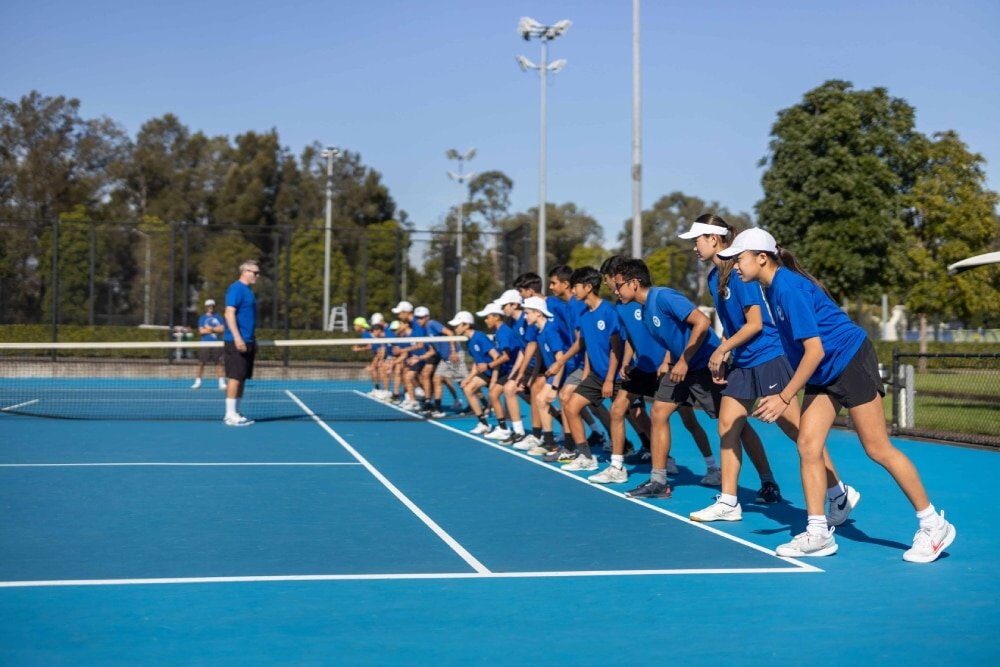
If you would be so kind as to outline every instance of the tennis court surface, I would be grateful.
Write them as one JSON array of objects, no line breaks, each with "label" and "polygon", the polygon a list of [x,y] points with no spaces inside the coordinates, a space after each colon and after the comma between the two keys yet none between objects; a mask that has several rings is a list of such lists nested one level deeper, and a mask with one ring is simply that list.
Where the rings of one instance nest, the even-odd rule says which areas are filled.
[{"label": "tennis court surface", "polygon": [[[715,490],[697,485],[704,465],[683,428],[674,428],[674,453],[681,467],[673,499],[639,502],[621,494],[643,479],[649,467],[635,466],[630,484],[605,488],[469,434],[471,418],[425,421],[363,396],[359,382],[256,381],[248,390],[247,416],[255,399],[268,418],[249,428],[226,428],[221,421],[221,392],[194,392],[150,379],[158,409],[182,416],[219,411],[219,420],[59,419],[0,413],[0,660],[3,664],[129,662],[279,662],[525,664],[614,664],[641,660],[693,661],[698,664],[762,664],[787,659],[830,665],[884,659],[931,659],[937,663],[998,664],[1000,650],[992,624],[1000,591],[994,557],[998,544],[984,496],[1000,469],[996,452],[897,440],[920,468],[935,502],[959,528],[951,552],[930,566],[911,565],[900,560],[916,526],[911,510],[884,472],[865,458],[852,432],[835,431],[829,445],[843,477],[864,495],[850,523],[837,530],[841,551],[834,557],[800,562],[776,557],[771,550],[802,527],[804,516],[794,448],[775,428],[757,423],[787,501],[773,507],[752,503],[756,480],[752,467],[742,473],[744,522],[708,527],[682,518],[710,502]],[[101,394],[110,418],[131,399]],[[59,382],[76,396],[89,390],[87,377]],[[40,384],[39,403],[60,395]]]}]

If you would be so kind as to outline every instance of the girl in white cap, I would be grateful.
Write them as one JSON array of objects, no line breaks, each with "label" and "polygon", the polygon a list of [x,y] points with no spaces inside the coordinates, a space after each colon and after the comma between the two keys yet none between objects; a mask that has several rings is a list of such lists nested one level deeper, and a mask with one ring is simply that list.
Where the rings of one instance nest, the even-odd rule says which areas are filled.
[{"label": "girl in white cap", "polygon": [[796,370],[783,390],[760,398],[753,415],[772,423],[788,411],[800,390],[805,390],[797,442],[808,516],[807,530],[775,550],[779,556],[823,556],[836,553],[838,547],[823,510],[826,474],[823,455],[826,439],[841,406],[846,407],[867,455],[885,468],[892,476],[915,508],[919,524],[912,547],[903,554],[904,561],[931,563],[953,542],[957,531],[930,502],[919,475],[911,461],[891,443],[887,432],[882,398],[884,391],[875,350],[864,331],[844,314],[822,286],[797,263],[792,253],[778,247],[772,235],[755,227],[738,235],[730,247],[717,253],[720,257],[736,259],[736,268],[743,282],[757,280],[763,286],[786,354]]}]

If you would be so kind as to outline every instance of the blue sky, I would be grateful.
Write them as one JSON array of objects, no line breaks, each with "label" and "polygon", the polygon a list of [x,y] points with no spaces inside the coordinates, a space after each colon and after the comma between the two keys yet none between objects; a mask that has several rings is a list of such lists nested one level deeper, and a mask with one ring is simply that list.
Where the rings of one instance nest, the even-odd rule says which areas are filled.
[{"label": "blue sky", "polygon": [[[631,2],[627,0],[484,2],[480,0],[289,2],[192,2],[5,0],[0,4],[0,97],[17,98],[32,89],[80,98],[85,116],[110,115],[133,133],[147,119],[173,111],[190,127],[219,135],[277,127],[284,144],[296,153],[313,139],[348,147],[381,172],[395,199],[420,228],[435,223],[460,194],[445,176],[447,148],[477,147],[474,170],[502,169],[515,180],[513,204],[519,210],[537,204],[538,150],[538,75],[521,73],[513,58],[520,52],[537,61],[538,43],[523,43],[514,31],[519,17],[527,14],[547,23],[568,17],[574,26],[552,46],[551,57],[568,59],[568,67],[551,81],[549,99],[549,201],[574,201],[598,219],[610,243],[630,213]],[[972,149],[985,155],[992,189],[1000,187],[1000,51],[998,2],[691,2],[646,0],[643,4],[644,206],[674,189],[718,201],[734,210],[750,211],[761,195],[759,159],[764,155],[775,112],[800,100],[802,93],[830,78],[847,79],[859,87],[883,86],[916,106],[918,129],[925,132],[955,129]]]}]

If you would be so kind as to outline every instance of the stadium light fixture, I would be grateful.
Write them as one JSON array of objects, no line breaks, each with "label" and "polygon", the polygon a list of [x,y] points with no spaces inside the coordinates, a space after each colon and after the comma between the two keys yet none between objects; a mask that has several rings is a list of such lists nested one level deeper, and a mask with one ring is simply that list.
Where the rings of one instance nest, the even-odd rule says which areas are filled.
[{"label": "stadium light fixture", "polygon": [[565,33],[573,23],[565,18],[551,25],[544,25],[531,17],[522,17],[518,24],[517,31],[526,42],[534,38],[539,39],[541,43],[541,60],[537,65],[522,55],[515,57],[522,71],[539,70],[541,86],[540,107],[540,152],[537,269],[538,274],[545,278],[546,272],[546,188],[547,74],[560,72],[566,66],[566,59],[560,59],[548,64],[548,43]]},{"label": "stadium light fixture", "polygon": [[329,329],[330,305],[330,270],[332,235],[333,162],[333,158],[341,156],[342,152],[334,146],[328,146],[319,154],[327,160],[326,203],[324,237],[323,299],[322,323],[324,332]]},{"label": "stadium light fixture", "polygon": [[458,172],[447,171],[448,177],[464,188],[458,206],[458,213],[456,243],[456,270],[455,293],[455,311],[462,310],[462,270],[464,222],[465,185],[475,177],[475,172],[464,172],[464,163],[475,157],[477,149],[471,148],[463,154],[454,149],[449,149],[446,153],[447,159],[458,161]]}]

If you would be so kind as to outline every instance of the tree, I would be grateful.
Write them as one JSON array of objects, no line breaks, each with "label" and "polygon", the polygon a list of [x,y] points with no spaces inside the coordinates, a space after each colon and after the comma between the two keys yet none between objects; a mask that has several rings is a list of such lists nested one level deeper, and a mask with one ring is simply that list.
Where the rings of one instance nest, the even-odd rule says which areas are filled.
[{"label": "tree", "polygon": [[568,265],[575,269],[589,266],[599,269],[604,260],[609,256],[608,251],[599,244],[595,243],[577,245],[570,254]]},{"label": "tree", "polygon": [[513,181],[501,171],[495,170],[480,173],[469,182],[469,199],[470,203],[467,209],[470,217],[478,215],[480,220],[485,223],[486,230],[497,231],[500,227],[502,222],[509,214],[511,192],[513,188]]},{"label": "tree", "polygon": [[[546,265],[550,267],[568,263],[573,249],[580,245],[600,242],[602,238],[602,230],[597,221],[573,202],[556,205],[550,203],[546,205]],[[531,231],[531,249],[537,248],[537,227],[538,209],[533,207],[527,211],[512,216],[503,221],[502,226],[506,232],[523,226]]]},{"label": "tree", "polygon": [[[302,227],[295,231],[292,237],[290,279],[293,286],[289,308],[290,320],[292,328],[321,328],[323,320],[322,306],[323,300],[324,233],[321,227]],[[349,266],[338,241],[331,249],[331,305],[347,301],[350,290],[350,275]]]},{"label": "tree", "polygon": [[913,185],[923,137],[914,130],[914,109],[903,99],[891,97],[885,89],[854,90],[849,82],[833,80],[805,93],[801,102],[780,112],[771,132],[768,155],[762,160],[764,197],[756,206],[760,224],[774,235],[778,242],[793,251],[837,298],[878,294],[889,283],[890,253],[901,234],[901,198]]}]

